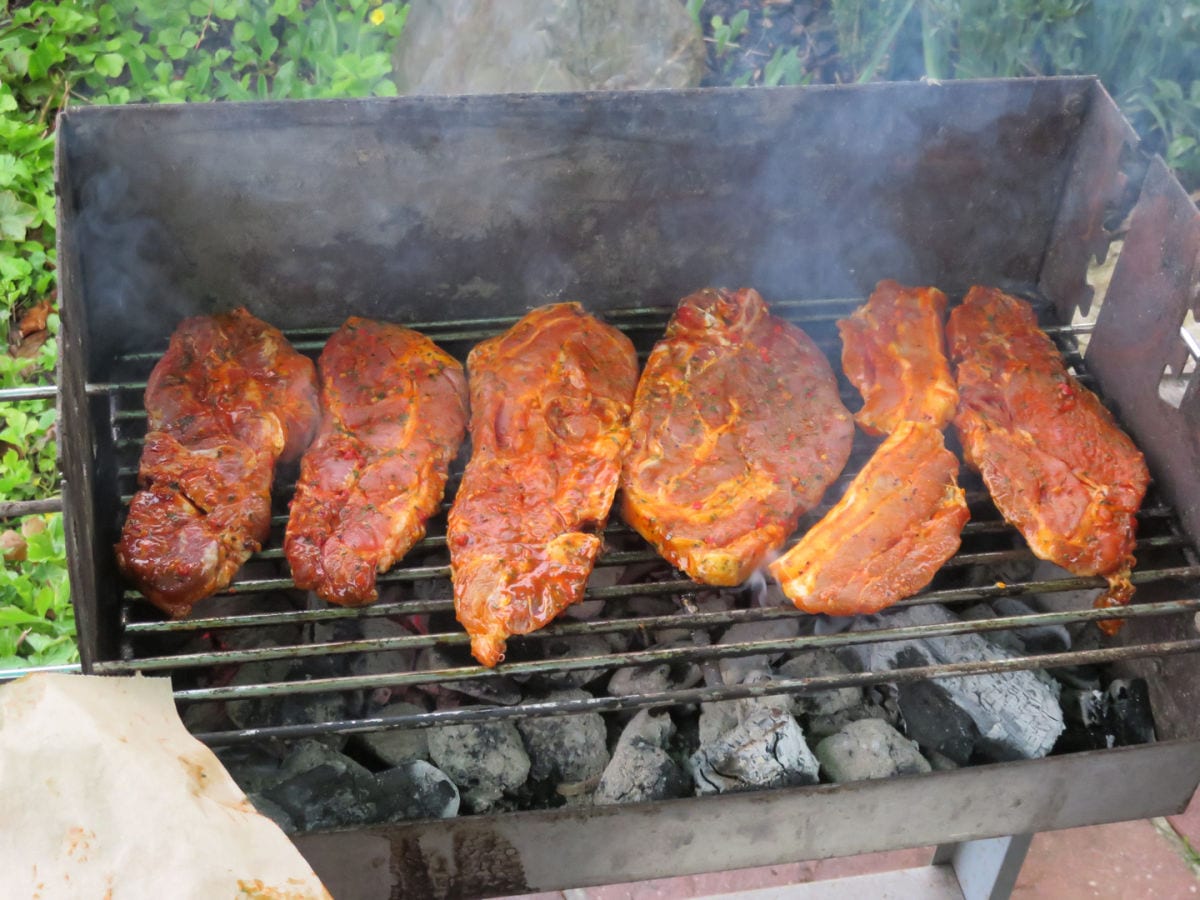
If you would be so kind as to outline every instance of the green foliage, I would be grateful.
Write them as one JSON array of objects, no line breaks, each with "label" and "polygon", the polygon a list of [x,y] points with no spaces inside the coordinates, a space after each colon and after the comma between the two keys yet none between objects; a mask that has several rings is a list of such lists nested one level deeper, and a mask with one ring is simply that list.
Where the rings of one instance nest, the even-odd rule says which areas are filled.
[{"label": "green foliage", "polygon": [[716,55],[719,59],[725,57],[732,46],[736,46],[736,42],[746,30],[749,17],[749,10],[742,9],[732,17],[728,23],[719,15],[714,15],[711,20],[711,26]]},{"label": "green foliage", "polygon": [[1162,153],[1189,186],[1200,186],[1200,0],[930,0],[832,0],[831,8],[841,53],[865,81],[873,77],[992,77],[1097,74],[1152,149]]},{"label": "green foliage", "polygon": [[[24,6],[0,0],[0,324],[52,293],[55,288],[53,130],[55,114],[66,105],[396,95],[391,76],[391,51],[406,22],[408,4],[373,0],[35,0]],[[59,521],[54,539],[37,537],[26,562],[5,564],[0,582],[0,667],[57,661],[72,654],[73,617],[60,602],[67,594]],[[54,413],[49,403],[0,404],[0,499],[33,499],[51,494],[56,487]],[[31,358],[15,359],[0,348],[0,388],[50,381],[54,370],[58,319],[52,314],[47,327],[51,336]]]},{"label": "green foliage", "polygon": [[808,84],[811,80],[811,73],[806,72],[802,62],[799,58],[797,48],[793,46],[785,53],[782,47],[777,47],[772,57],[766,64],[763,70],[763,84],[767,86]]},{"label": "green foliage", "polygon": [[27,557],[22,562],[0,562],[0,669],[69,663],[77,660],[74,614],[69,597],[69,589],[65,565],[65,543],[61,515],[29,517],[22,525]]}]

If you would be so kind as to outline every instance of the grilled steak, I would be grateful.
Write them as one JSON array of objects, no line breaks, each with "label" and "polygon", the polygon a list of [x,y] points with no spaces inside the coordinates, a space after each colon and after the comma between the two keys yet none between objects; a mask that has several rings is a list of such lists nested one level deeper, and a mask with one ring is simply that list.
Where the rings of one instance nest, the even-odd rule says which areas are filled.
[{"label": "grilled steak", "polygon": [[423,335],[400,326],[352,317],[329,339],[318,362],[324,411],[318,438],[303,458],[295,496],[292,501],[284,548],[296,585],[332,602],[355,607],[376,600],[376,572],[385,572],[425,535],[425,523],[441,503],[450,464],[463,440],[467,417],[466,381],[460,364]]},{"label": "grilled steak", "polygon": [[701,583],[730,586],[740,584],[795,529],[799,516],[816,504],[848,460],[854,424],[841,402],[830,364],[802,330],[770,314],[761,297],[753,290],[728,291],[708,289],[684,298],[650,357],[638,386],[631,423],[632,444],[622,475],[622,514],[670,562]]},{"label": "grilled steak", "polygon": [[799,542],[769,567],[770,573],[781,582],[784,593],[805,612],[838,615],[872,614],[922,589],[960,546],[960,533],[970,514],[962,490],[957,486],[958,459],[944,446],[941,430],[925,422],[900,422],[848,487],[844,496]]},{"label": "grilled steak", "polygon": [[270,488],[276,460],[298,457],[311,440],[320,418],[314,364],[291,348],[281,332],[239,308],[229,314],[185,319],[173,335],[167,351],[151,373],[145,395],[149,428],[139,469],[140,490],[132,501],[116,552],[119,569],[148,599],[173,616],[184,616],[198,600],[226,587],[238,569],[266,540],[270,525]]},{"label": "grilled steak", "polygon": [[867,303],[837,325],[843,341],[842,364],[846,375],[863,396],[864,406],[854,417],[865,433],[880,437],[892,432],[902,421],[921,421],[943,429],[952,418],[959,398],[944,350],[943,326],[947,297],[933,287],[909,288],[888,279],[879,283]]},{"label": "grilled steak", "polygon": [[955,364],[961,403],[955,421],[968,463],[980,471],[998,509],[1022,534],[1035,554],[1078,575],[1103,575],[1110,587],[1095,603],[1099,608],[1128,602],[1134,590],[1128,577],[1133,564],[1137,513],[1150,477],[1142,455],[1097,398],[1066,371],[1053,342],[1038,328],[1033,310],[1027,303],[992,288],[972,287],[963,304],[952,311],[946,328],[950,354]]},{"label": "grilled steak", "polygon": [[489,667],[503,659],[506,638],[540,628],[581,597],[602,543],[601,536],[617,486],[622,458],[628,445],[628,418],[637,378],[637,358],[631,342],[618,331],[586,314],[577,303],[549,305],[530,312],[507,332],[475,346],[468,359],[473,451],[449,517],[448,535],[457,617],[470,635],[473,656]]}]

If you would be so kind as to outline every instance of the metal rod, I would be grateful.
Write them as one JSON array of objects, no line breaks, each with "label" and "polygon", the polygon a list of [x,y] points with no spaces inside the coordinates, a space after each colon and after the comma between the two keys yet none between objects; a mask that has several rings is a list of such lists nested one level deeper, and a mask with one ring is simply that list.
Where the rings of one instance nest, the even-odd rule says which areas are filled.
[{"label": "metal rod", "polygon": [[57,396],[57,387],[53,384],[43,386],[31,386],[0,389],[0,403],[16,402],[38,400],[54,400]]},{"label": "metal rod", "polygon": [[13,519],[29,515],[62,512],[62,499],[60,495],[48,498],[20,501],[0,501],[0,520]]},{"label": "metal rod", "polygon": [[[867,630],[734,643],[665,647],[596,656],[563,658],[502,664],[492,669],[477,665],[413,672],[313,678],[308,680],[220,686],[176,691],[177,701],[223,700],[429,684],[443,682],[558,673],[583,669],[603,669],[777,653],[982,632],[1043,625],[1113,619],[1125,619],[1190,612],[1200,608],[1196,599],[1115,608],[1078,610],[1070,613],[1048,613]],[[142,670],[144,661],[98,663],[95,668],[98,674],[125,674]],[[377,643],[396,642],[385,649],[414,645],[410,638],[389,638]],[[329,644],[306,656],[328,653],[339,644]],[[271,652],[273,648],[229,653],[262,654]],[[183,657],[161,659],[175,661]]]},{"label": "metal rod", "polygon": [[[1200,638],[1130,647],[1110,648],[897,669],[879,672],[864,672],[728,686],[704,687],[617,697],[591,697],[585,699],[522,703],[518,706],[469,706],[408,716],[372,718],[196,734],[197,739],[214,746],[260,741],[270,738],[288,740],[328,734],[353,734],[400,728],[420,728],[501,719],[571,715],[590,712],[610,712],[724,700],[814,693],[844,687],[862,687],[884,683],[900,684],[936,678],[1085,665],[1096,665],[1149,656],[1165,656],[1200,651]],[[176,692],[176,700],[188,700],[184,692]]]},{"label": "metal rod", "polygon": [[[463,631],[369,639],[321,642],[295,645],[150,657],[113,664],[120,668],[106,671],[156,671],[354,653],[393,651],[468,644],[471,638]],[[1108,617],[1109,610],[1082,609],[905,627],[888,631],[867,630],[828,635],[802,636],[783,641],[787,649],[808,649],[810,644],[793,648],[792,641],[815,641],[817,646],[836,646],[892,640],[1077,623]],[[697,629],[742,622],[792,618],[802,615],[790,606],[691,614],[683,624],[677,614],[626,619],[554,624],[536,633],[542,639],[572,635],[687,627]],[[670,660],[654,659],[650,662],[691,660],[701,658],[744,655],[780,649],[775,641],[762,641],[739,644],[709,645],[699,648],[672,648]],[[1139,618],[1200,610],[1200,598],[1124,607],[1120,615],[1112,618]],[[589,658],[606,667],[633,665],[626,653]],[[555,661],[538,661],[539,671]],[[736,652],[722,652],[731,648],[741,648]]]}]

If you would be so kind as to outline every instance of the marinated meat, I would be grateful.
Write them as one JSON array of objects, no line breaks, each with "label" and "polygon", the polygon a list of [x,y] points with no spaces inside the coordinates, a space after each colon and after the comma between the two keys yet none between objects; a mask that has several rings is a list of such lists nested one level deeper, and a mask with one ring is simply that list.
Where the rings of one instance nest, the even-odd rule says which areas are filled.
[{"label": "marinated meat", "polygon": [[586,314],[577,303],[544,306],[529,313],[508,331],[475,347],[468,358],[473,451],[449,517],[448,537],[457,616],[471,637],[472,654],[484,665],[493,666],[503,658],[507,637],[539,629],[580,598],[602,545],[602,533],[618,483],[621,462],[628,445],[628,419],[637,379],[637,358],[631,342],[617,330]]},{"label": "marinated meat", "polygon": [[296,458],[310,442],[319,422],[318,388],[313,363],[295,351],[279,331],[240,308],[230,313],[184,320],[173,335],[168,349],[151,374],[145,394],[148,430],[139,470],[140,490],[133,499],[116,552],[119,569],[149,600],[173,616],[185,616],[197,601],[227,586],[243,562],[267,540],[270,524],[270,489],[276,461]]},{"label": "marinated meat", "polygon": [[377,600],[376,572],[385,572],[424,536],[426,521],[440,506],[450,465],[464,437],[467,417],[466,381],[461,365],[422,334],[400,326],[352,317],[329,339],[318,362],[324,411],[318,438],[303,458],[295,496],[292,501],[284,548],[296,585],[332,602],[353,607]]},{"label": "marinated meat", "polygon": [[837,615],[871,614],[915,593],[928,584],[941,566],[958,550],[962,528],[970,516],[963,492],[957,485],[958,459],[945,448],[941,430],[925,422],[901,421],[850,484],[843,498],[791,549],[768,567],[771,575],[781,582],[784,593],[804,612]]},{"label": "marinated meat", "polygon": [[1020,530],[1034,553],[1078,575],[1103,575],[1110,587],[1096,600],[1097,608],[1128,603],[1133,591],[1130,579],[1136,535],[1136,515],[1150,478],[1142,455],[1097,398],[1066,371],[1052,340],[1038,328],[1034,311],[1027,303],[992,288],[972,287],[963,304],[951,312],[946,332],[955,367],[961,403],[955,420],[967,463],[979,470],[999,511]]},{"label": "marinated meat", "polygon": [[632,443],[622,475],[622,514],[670,562],[701,583],[728,586],[740,584],[793,532],[800,516],[816,504],[847,462],[853,436],[853,420],[839,399],[837,385],[827,360],[802,330],[770,314],[757,292],[707,289],[684,298],[650,357],[638,386],[631,423]]},{"label": "marinated meat", "polygon": [[947,297],[933,287],[909,288],[887,279],[880,282],[866,304],[837,324],[843,341],[842,365],[847,376],[863,396],[864,406],[854,417],[864,432],[879,437],[890,433],[903,421],[921,421],[943,429],[953,417],[959,399],[945,353],[943,326]]}]

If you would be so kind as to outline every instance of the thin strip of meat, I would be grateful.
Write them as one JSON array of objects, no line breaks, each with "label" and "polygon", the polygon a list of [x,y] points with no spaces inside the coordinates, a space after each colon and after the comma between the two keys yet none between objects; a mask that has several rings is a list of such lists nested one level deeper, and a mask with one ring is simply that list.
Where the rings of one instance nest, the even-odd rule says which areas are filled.
[{"label": "thin strip of meat", "polygon": [[699,582],[727,586],[740,584],[793,532],[800,516],[815,505],[846,464],[853,439],[853,420],[839,399],[835,378],[827,360],[802,330],[774,316],[756,291],[705,289],[682,300],[664,335],[652,352],[638,386],[631,423],[632,443],[622,475],[622,516],[670,562]]},{"label": "thin strip of meat", "polygon": [[324,412],[318,437],[302,460],[300,476],[291,506],[284,547],[296,585],[334,603],[354,607],[377,600],[376,574],[385,572],[424,536],[426,522],[440,506],[450,465],[464,437],[467,418],[467,383],[461,365],[425,336],[401,326],[352,317],[330,337],[318,361]]},{"label": "thin strip of meat", "polygon": [[943,322],[948,298],[940,291],[931,287],[908,288],[890,280],[880,281],[867,303],[837,325],[843,341],[842,364],[846,375],[863,396],[864,406],[854,417],[863,431],[876,437],[890,434],[901,421],[921,421],[943,429],[953,417],[959,397],[944,349]]},{"label": "thin strip of meat", "polygon": [[784,593],[804,612],[837,615],[872,614],[921,590],[960,546],[960,533],[970,514],[965,499],[956,481],[959,465],[956,456],[945,448],[940,429],[923,422],[900,422],[848,487],[844,496],[798,543],[769,567],[770,574],[781,583]]},{"label": "thin strip of meat", "polygon": [[628,419],[637,377],[637,359],[632,343],[622,333],[586,314],[577,303],[565,303],[536,308],[505,333],[475,346],[468,359],[473,452],[449,516],[448,533],[456,613],[471,638],[472,653],[483,665],[492,666],[503,659],[506,638],[543,627],[568,606],[582,599],[586,583],[602,545],[602,534],[617,486],[622,459],[628,444]]},{"label": "thin strip of meat", "polygon": [[166,353],[152,371],[144,397],[149,426],[139,470],[140,490],[132,500],[116,552],[119,569],[146,598],[174,617],[185,616],[196,602],[227,586],[239,568],[266,541],[270,526],[270,488],[277,460],[295,459],[310,442],[319,422],[318,388],[313,363],[295,351],[279,331],[241,308],[225,314],[184,319],[173,335]]},{"label": "thin strip of meat", "polygon": [[1149,473],[1142,455],[1099,400],[1065,370],[1059,353],[1049,337],[1038,328],[1033,308],[1023,301],[992,288],[973,286],[962,305],[951,312],[946,334],[961,397],[956,423],[967,463],[979,470],[1001,515],[1020,530],[1034,553],[1078,575],[1102,575],[1110,586],[1096,601],[1097,608],[1127,604],[1134,590],[1130,580],[1136,534],[1136,514],[1148,486]]}]

